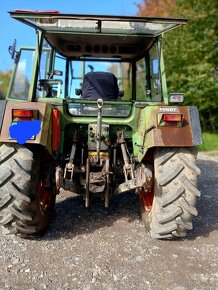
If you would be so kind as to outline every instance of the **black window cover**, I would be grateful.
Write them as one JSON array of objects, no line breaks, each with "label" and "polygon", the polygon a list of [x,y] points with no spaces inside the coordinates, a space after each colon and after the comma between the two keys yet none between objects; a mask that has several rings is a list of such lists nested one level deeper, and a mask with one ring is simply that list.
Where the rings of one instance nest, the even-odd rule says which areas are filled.
[{"label": "black window cover", "polygon": [[117,79],[113,73],[107,72],[90,72],[85,75],[82,87],[81,89],[82,93],[82,98],[93,100],[95,100],[99,98],[106,99],[117,99],[118,97],[119,91],[117,81]]}]

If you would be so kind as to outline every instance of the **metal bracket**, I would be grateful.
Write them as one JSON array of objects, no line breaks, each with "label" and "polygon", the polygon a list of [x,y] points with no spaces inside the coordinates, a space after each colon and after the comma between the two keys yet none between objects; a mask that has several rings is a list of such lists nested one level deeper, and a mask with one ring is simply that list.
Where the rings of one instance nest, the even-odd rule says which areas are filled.
[{"label": "metal bracket", "polygon": [[123,183],[118,185],[115,189],[114,194],[116,195],[129,191],[141,188],[143,188],[144,191],[148,191],[151,189],[153,181],[153,174],[151,166],[147,165],[146,167],[144,164],[142,164],[136,168],[135,172],[134,172],[136,177],[126,181]]}]

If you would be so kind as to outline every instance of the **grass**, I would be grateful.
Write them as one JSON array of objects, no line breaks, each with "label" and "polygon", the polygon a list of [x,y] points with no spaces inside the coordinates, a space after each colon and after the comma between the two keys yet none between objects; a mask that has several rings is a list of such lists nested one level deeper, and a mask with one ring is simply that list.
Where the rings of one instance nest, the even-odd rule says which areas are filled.
[{"label": "grass", "polygon": [[199,145],[198,148],[199,151],[218,151],[218,133],[212,133],[204,132],[203,135],[203,144]]}]

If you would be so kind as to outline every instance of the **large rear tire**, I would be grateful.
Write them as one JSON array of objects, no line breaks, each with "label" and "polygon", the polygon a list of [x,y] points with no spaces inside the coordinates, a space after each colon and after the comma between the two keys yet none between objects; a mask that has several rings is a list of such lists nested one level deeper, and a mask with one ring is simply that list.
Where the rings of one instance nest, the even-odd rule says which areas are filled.
[{"label": "large rear tire", "polygon": [[40,168],[40,156],[35,157],[31,151],[25,147],[17,144],[10,144],[6,143],[0,145],[0,224],[3,228],[3,232],[16,234],[24,236],[35,235],[39,235],[45,230],[49,223],[53,212],[55,201],[55,193],[52,188],[45,188],[45,183]]},{"label": "large rear tire", "polygon": [[149,231],[152,238],[163,239],[171,239],[177,237],[182,237],[186,236],[186,230],[192,230],[192,218],[197,215],[196,204],[197,199],[200,195],[200,191],[196,188],[197,184],[197,177],[200,173],[200,169],[196,165],[196,158],[197,152],[195,148],[158,148],[155,153],[154,158],[154,189],[152,206],[148,208],[145,202],[147,200],[140,197],[140,204],[141,216],[147,230]]}]

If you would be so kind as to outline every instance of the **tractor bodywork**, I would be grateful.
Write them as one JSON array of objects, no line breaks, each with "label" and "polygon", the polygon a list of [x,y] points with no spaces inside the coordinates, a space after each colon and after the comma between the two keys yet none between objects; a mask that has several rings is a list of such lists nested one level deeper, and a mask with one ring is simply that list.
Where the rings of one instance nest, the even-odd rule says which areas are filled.
[{"label": "tractor bodywork", "polygon": [[[169,156],[176,155],[177,150],[194,150],[195,146],[201,143],[201,132],[197,107],[179,106],[184,95],[177,93],[168,98],[163,58],[162,33],[187,23],[185,19],[171,19],[61,14],[55,11],[33,12],[19,10],[10,13],[12,17],[36,29],[37,35],[37,48],[21,48],[18,52],[11,46],[11,53],[16,62],[6,101],[0,101],[0,144],[4,145],[2,156],[17,143],[31,151],[40,164],[38,176],[41,183],[39,191],[43,193],[39,204],[43,204],[43,211],[50,205],[44,205],[43,201],[48,199],[48,190],[54,186],[58,192],[61,187],[83,195],[85,207],[90,207],[90,197],[99,196],[104,200],[105,207],[109,207],[110,196],[131,191],[138,193],[142,204],[142,212],[149,216],[148,229],[153,237],[161,238],[179,236],[183,236],[187,226],[182,229],[178,221],[172,230],[160,232],[153,230],[154,202],[158,186],[155,161],[164,148]],[[20,233],[25,232],[25,222],[16,228]],[[49,163],[49,171],[43,172],[43,161]],[[182,157],[186,165],[190,168],[190,161]],[[177,167],[178,175],[182,169],[181,164]],[[164,186],[165,176],[159,185]],[[40,126],[36,131],[36,120]],[[174,179],[170,177],[167,184]],[[186,154],[193,156],[192,151]],[[175,218],[180,218],[181,212]],[[174,215],[169,221],[174,221]],[[17,189],[24,194],[23,190]]]}]

